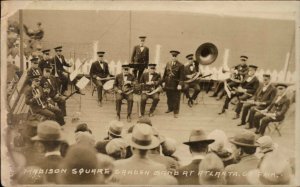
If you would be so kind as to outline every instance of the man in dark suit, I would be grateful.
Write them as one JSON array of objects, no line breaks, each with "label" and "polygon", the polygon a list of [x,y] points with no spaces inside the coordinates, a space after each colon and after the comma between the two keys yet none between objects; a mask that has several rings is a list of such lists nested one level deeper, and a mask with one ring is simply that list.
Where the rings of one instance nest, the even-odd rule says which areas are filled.
[{"label": "man in dark suit", "polygon": [[93,63],[90,70],[90,75],[94,84],[96,85],[98,94],[98,100],[99,106],[102,106],[102,95],[103,85],[108,79],[109,81],[109,77],[113,77],[112,76],[109,71],[108,63],[105,60],[104,62],[104,57],[103,59],[105,52],[103,51],[99,51],[98,53],[97,51],[98,59],[98,60],[94,62]]},{"label": "man in dark suit", "polygon": [[31,82],[33,77],[36,76],[42,76],[42,72],[40,68],[38,66],[38,62],[39,64],[38,60],[40,60],[36,57],[34,57],[30,60],[31,62],[31,66],[29,70],[27,72],[27,81],[28,85],[30,81]]},{"label": "man in dark suit", "polygon": [[182,88],[183,84],[184,76],[184,65],[180,63],[177,59],[178,54],[181,52],[173,50],[170,52],[172,56],[172,60],[168,62],[167,62],[164,73],[163,78],[163,86],[166,92],[168,109],[166,112],[167,113],[173,112],[175,118],[178,118],[178,116],[180,105],[180,92]]},{"label": "man in dark suit", "polygon": [[[156,66],[156,64],[148,64],[148,67],[149,71],[143,74],[140,80],[140,83],[142,86],[141,103],[140,108],[141,112],[141,116],[144,116],[145,112],[146,103],[149,98],[152,98],[153,100],[152,104],[150,109],[149,116],[152,117],[156,107],[159,101],[159,90],[161,82],[161,77],[159,73],[155,72]],[[158,91],[150,95],[149,93],[153,92],[156,90]]]},{"label": "man in dark suit", "polygon": [[[184,92],[188,100],[188,104],[191,108],[192,107],[194,102],[197,98],[197,97],[200,92],[200,82],[199,80],[195,80],[191,82],[189,82],[184,84]],[[201,73],[199,73],[199,65],[193,58],[193,54],[190,54],[185,57],[189,60],[189,61],[187,65],[184,66],[184,68],[185,80],[187,81],[197,77],[194,76],[196,76],[201,77]],[[194,92],[192,96],[190,96],[190,93],[189,88],[193,88],[194,90]]]},{"label": "man in dark suit", "polygon": [[42,72],[44,71],[44,67],[51,65],[52,61],[51,63],[50,54],[50,49],[46,49],[42,51],[43,55],[41,61],[40,59],[39,65],[38,65]]},{"label": "man in dark suit", "polygon": [[145,46],[144,45],[144,41],[145,43],[146,36],[140,36],[140,45],[135,46],[133,50],[133,52],[131,58],[131,63],[140,65],[140,66],[134,69],[133,72],[134,75],[137,80],[140,80],[141,77],[145,68],[146,68],[149,62],[149,48]]},{"label": "man in dark suit", "polygon": [[63,96],[65,94],[63,93],[67,90],[68,84],[68,80],[69,80],[68,76],[69,72],[63,68],[66,67],[70,67],[74,64],[68,64],[65,60],[64,56],[62,54],[62,46],[59,46],[54,48],[56,54],[52,60],[53,71],[52,74],[53,75],[59,80],[58,85],[59,83],[60,92]]},{"label": "man in dark suit", "polygon": [[52,75],[51,76],[52,66],[49,66],[44,68],[43,76],[41,79],[41,87],[42,85],[43,89],[46,84],[48,85],[50,90],[49,94],[48,94],[51,99],[55,102],[56,102],[59,108],[62,112],[65,117],[66,115],[66,102],[64,97],[59,93],[59,89],[56,78]]},{"label": "man in dark suit", "polygon": [[[269,106],[273,100],[276,94],[276,90],[274,86],[271,83],[271,76],[268,74],[264,74],[263,77],[263,85],[259,87],[259,88],[255,94],[253,100],[247,100],[243,107],[242,112],[241,120],[241,124],[238,125],[245,125],[246,123],[246,118],[249,112],[248,123],[249,121],[249,127],[246,129],[250,129],[254,127],[250,121],[253,121],[253,119],[255,111],[254,109],[262,110]],[[253,109],[250,108],[254,107],[253,108]]]},{"label": "man in dark suit", "polygon": [[[40,123],[37,127],[37,135],[31,138],[33,141],[37,141],[41,143],[43,145],[44,149],[44,156],[37,166],[41,167],[45,172],[46,170],[50,171],[50,169],[54,170],[59,168],[59,164],[61,163],[63,158],[61,155],[60,151],[60,147],[61,143],[63,140],[61,132],[61,128],[56,122],[47,120],[45,121]],[[47,181],[47,182],[52,183],[57,183],[56,178],[57,173],[53,172],[51,175],[50,173],[46,175]]]},{"label": "man in dark suit", "polygon": [[199,170],[199,165],[202,159],[204,158],[208,151],[208,145],[214,142],[216,140],[211,139],[207,139],[206,134],[203,129],[194,129],[196,130],[192,130],[189,139],[189,141],[183,143],[188,146],[193,158],[191,163],[185,166],[179,167],[178,171],[178,175],[175,175],[180,185],[199,185],[199,178],[198,174]]},{"label": "man in dark suit", "polygon": [[133,86],[135,79],[133,75],[129,73],[130,66],[128,65],[130,64],[125,64],[123,65],[122,66],[122,70],[123,72],[117,75],[115,80],[114,87],[115,91],[117,92],[116,95],[116,105],[117,115],[117,119],[120,120],[120,114],[121,110],[122,100],[125,99],[127,100],[127,121],[130,122],[131,122],[131,116],[133,104]]},{"label": "man in dark suit", "polygon": [[290,100],[287,98],[286,93],[287,85],[285,84],[277,84],[276,86],[277,90],[277,94],[276,96],[270,105],[270,106],[265,109],[260,111],[255,114],[253,123],[256,129],[257,129],[255,133],[260,135],[263,136],[265,132],[265,130],[271,121],[272,122],[281,121],[283,120],[288,109],[290,104]]},{"label": "man in dark suit", "polygon": [[240,101],[244,101],[250,98],[254,95],[257,90],[259,86],[259,81],[257,77],[255,75],[256,69],[257,71],[257,66],[253,65],[249,65],[248,68],[248,74],[245,80],[241,84],[239,87],[232,91],[231,97],[227,96],[223,106],[222,111],[218,114],[220,114],[224,113],[226,109],[228,109],[229,104],[232,98],[236,96],[236,98],[237,96],[239,101],[238,103],[235,112],[236,112],[236,116],[232,119],[238,119],[243,105],[244,104]]}]

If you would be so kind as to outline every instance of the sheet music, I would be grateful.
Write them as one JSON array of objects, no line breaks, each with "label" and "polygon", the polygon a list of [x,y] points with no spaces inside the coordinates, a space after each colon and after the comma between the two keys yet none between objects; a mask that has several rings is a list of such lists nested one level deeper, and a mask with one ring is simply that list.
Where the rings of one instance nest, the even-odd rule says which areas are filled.
[{"label": "sheet music", "polygon": [[70,80],[73,81],[79,73],[77,69],[75,69],[70,75]]},{"label": "sheet music", "polygon": [[81,89],[84,89],[89,82],[90,80],[84,76],[83,76],[76,84],[77,87]]}]

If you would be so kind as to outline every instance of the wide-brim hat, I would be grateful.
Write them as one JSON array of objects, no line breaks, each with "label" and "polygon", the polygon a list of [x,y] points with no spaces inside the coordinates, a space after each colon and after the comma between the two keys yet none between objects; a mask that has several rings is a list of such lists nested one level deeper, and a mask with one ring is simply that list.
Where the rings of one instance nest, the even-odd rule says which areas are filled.
[{"label": "wide-brim hat", "polygon": [[37,127],[37,135],[31,138],[31,140],[36,141],[62,141],[64,140],[62,136],[61,129],[60,125],[57,122],[53,121],[48,120],[41,122]]},{"label": "wide-brim hat", "polygon": [[256,139],[255,135],[252,131],[246,130],[244,130],[238,133],[233,137],[229,138],[229,141],[234,144],[237,145],[247,147],[257,147],[260,145],[256,143]]},{"label": "wide-brim hat", "polygon": [[153,132],[152,127],[146,124],[136,124],[134,128],[133,127],[133,132],[125,137],[126,140],[130,146],[138,149],[147,150],[155,148],[159,146],[160,142],[158,138],[154,136]]},{"label": "wide-brim hat", "polygon": [[197,144],[209,144],[214,142],[216,140],[212,139],[208,139],[206,135],[206,134],[203,129],[196,129],[192,130],[190,134],[189,141],[185,142],[182,143],[188,145]]},{"label": "wide-brim hat", "polygon": [[117,121],[115,120],[113,121],[112,121],[109,123],[108,132],[113,135],[119,137],[121,137],[122,132],[124,125],[121,121]]}]

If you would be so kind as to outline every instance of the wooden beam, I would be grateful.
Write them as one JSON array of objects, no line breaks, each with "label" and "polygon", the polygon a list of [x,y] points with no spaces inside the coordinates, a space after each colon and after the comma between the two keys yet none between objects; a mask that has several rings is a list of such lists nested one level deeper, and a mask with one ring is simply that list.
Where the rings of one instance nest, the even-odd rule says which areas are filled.
[{"label": "wooden beam", "polygon": [[19,17],[20,33],[20,69],[23,73],[24,71],[24,40],[23,33],[24,35],[23,28],[23,11],[21,8],[19,11]]}]

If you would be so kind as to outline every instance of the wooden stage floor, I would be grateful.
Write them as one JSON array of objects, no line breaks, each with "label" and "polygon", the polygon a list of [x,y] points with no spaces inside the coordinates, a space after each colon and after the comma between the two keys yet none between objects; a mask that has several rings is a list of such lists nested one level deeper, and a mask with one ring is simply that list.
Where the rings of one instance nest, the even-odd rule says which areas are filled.
[{"label": "wooden stage floor", "polygon": [[[224,115],[218,115],[224,101],[217,101],[213,98],[209,97],[210,93],[207,94],[202,91],[199,95],[199,103],[191,108],[187,106],[187,100],[185,100],[183,104],[181,97],[181,104],[179,118],[175,119],[172,114],[164,114],[167,108],[165,95],[161,95],[160,99],[161,99],[155,112],[155,116],[151,117],[152,122],[154,127],[156,127],[162,135],[176,139],[178,143],[177,149],[175,155],[179,157],[183,164],[187,162],[190,158],[188,147],[181,142],[188,140],[190,131],[194,128],[201,127],[208,133],[216,129],[221,129],[230,137],[234,135],[238,130],[244,128],[244,126],[241,127],[235,126],[241,121],[237,120],[231,120],[234,115],[233,106],[232,104],[230,108]],[[103,100],[103,106],[99,107],[97,103],[97,92],[92,96],[91,88],[89,86],[84,90],[85,95],[80,95],[76,94],[67,101],[67,111],[66,124],[64,128],[65,135],[70,143],[74,142],[74,132],[76,125],[80,122],[85,122],[92,131],[96,141],[103,139],[106,135],[109,121],[116,119],[115,103],[112,96],[108,95],[108,101]],[[286,119],[283,125],[285,126],[282,130],[282,135],[281,137],[274,131],[271,136],[275,142],[279,145],[279,149],[291,156],[295,154],[295,121],[295,104],[292,104],[287,114]],[[122,105],[121,120],[125,123],[125,131],[138,120],[136,101],[133,108],[132,123],[126,123],[126,114],[127,106],[126,104]],[[72,117],[77,117],[81,118],[79,122],[73,123],[71,121]],[[150,106],[147,105],[146,111],[148,111]],[[269,134],[268,130],[266,134]]]}]

